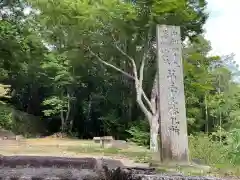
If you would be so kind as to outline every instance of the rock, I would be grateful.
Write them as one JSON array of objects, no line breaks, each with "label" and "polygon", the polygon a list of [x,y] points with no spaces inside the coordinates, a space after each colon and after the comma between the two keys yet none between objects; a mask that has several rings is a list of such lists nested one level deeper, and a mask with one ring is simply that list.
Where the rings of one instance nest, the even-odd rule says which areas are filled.
[{"label": "rock", "polygon": [[59,132],[55,133],[52,135],[48,137],[53,138],[58,138],[61,139],[66,138],[69,136],[65,133]]},{"label": "rock", "polygon": [[95,143],[100,143],[101,139],[100,137],[94,137],[93,140]]},{"label": "rock", "polygon": [[127,149],[128,147],[128,143],[124,140],[113,140],[115,139],[111,136],[104,136],[102,137],[95,137],[94,136],[93,141],[96,143],[100,144],[102,147],[107,148],[112,148],[123,149]]},{"label": "rock", "polygon": [[109,159],[101,159],[101,163],[102,167],[105,166],[109,168],[107,169],[115,169],[119,167],[121,168],[125,168],[124,167],[123,163],[119,160]]},{"label": "rock", "polygon": [[23,139],[25,138],[21,135],[16,135],[15,139],[18,141]]},{"label": "rock", "polygon": [[141,173],[138,172],[138,173],[132,169],[126,169],[118,168],[114,170],[110,170],[105,167],[106,177],[107,180],[226,180],[214,177],[209,177],[191,176],[176,175],[162,174],[148,174],[143,171],[145,171],[143,168]]},{"label": "rock", "polygon": [[95,143],[99,143],[101,147],[109,147],[107,148],[112,147],[112,141],[115,139],[111,136],[104,136],[102,137],[94,137],[93,139]]},{"label": "rock", "polygon": [[8,131],[4,129],[0,129],[0,139],[4,140],[8,139],[11,140],[15,140],[16,139],[16,135],[10,131]]}]

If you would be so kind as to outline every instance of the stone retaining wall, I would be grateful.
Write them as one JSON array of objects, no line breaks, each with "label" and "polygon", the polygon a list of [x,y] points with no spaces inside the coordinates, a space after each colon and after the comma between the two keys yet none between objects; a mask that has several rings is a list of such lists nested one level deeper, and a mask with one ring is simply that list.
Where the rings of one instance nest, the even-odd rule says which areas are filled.
[{"label": "stone retaining wall", "polygon": [[82,180],[221,180],[213,177],[188,177],[178,174],[173,175],[165,174],[158,174],[151,168],[143,168],[125,167],[118,161],[111,160],[111,162],[107,160],[90,158],[74,158],[52,157],[23,156],[2,156],[0,159],[0,179],[19,180]]}]

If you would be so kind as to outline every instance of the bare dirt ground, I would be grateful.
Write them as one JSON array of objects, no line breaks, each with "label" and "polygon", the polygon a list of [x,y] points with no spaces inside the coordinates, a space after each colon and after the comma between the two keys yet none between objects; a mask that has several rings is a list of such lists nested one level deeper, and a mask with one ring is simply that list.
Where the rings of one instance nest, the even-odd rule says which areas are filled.
[{"label": "bare dirt ground", "polygon": [[[14,140],[0,140],[0,154],[5,156],[18,155],[42,156],[48,156],[71,157],[93,157],[99,159],[103,158],[110,159],[120,160],[125,166],[138,166],[145,167],[149,165],[145,163],[136,163],[136,158],[132,155],[146,151],[146,149],[132,145],[129,146],[129,148],[124,150],[124,153],[115,149],[104,149],[100,148],[100,145],[95,143],[91,140],[78,140],[68,139],[46,138],[37,138],[35,139],[26,139],[18,141]],[[131,157],[130,157],[126,154],[131,154]]]}]

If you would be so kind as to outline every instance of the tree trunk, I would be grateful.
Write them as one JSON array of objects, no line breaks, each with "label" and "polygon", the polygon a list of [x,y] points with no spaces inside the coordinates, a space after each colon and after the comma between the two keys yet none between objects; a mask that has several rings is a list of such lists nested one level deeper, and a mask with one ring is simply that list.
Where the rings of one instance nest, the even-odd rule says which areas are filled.
[{"label": "tree trunk", "polygon": [[157,105],[158,93],[157,79],[158,79],[157,73],[156,73],[153,84],[151,95],[151,104],[154,111],[153,112],[154,115],[152,117],[149,121],[150,125],[150,148],[151,152],[158,152],[159,150],[159,144],[158,140],[159,130],[159,111]]},{"label": "tree trunk", "polygon": [[64,113],[62,109],[60,113],[61,115],[61,132],[65,132],[65,128],[66,124],[64,116]]},{"label": "tree trunk", "polygon": [[158,147],[159,147],[158,137],[159,127],[158,116],[153,116],[151,121],[150,128],[150,148],[151,152],[157,152],[159,151]]},{"label": "tree trunk", "polygon": [[205,131],[208,135],[209,131],[209,127],[207,126],[209,126],[208,117],[208,106],[207,97],[206,93],[204,98],[205,110]]}]

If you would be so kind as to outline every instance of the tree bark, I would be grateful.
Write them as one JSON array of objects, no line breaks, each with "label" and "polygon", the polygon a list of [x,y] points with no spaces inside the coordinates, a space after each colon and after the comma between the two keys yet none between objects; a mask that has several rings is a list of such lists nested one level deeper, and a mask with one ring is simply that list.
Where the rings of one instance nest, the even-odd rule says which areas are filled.
[{"label": "tree bark", "polygon": [[155,76],[152,89],[151,96],[151,105],[153,110],[153,114],[152,119],[149,120],[150,126],[150,150],[153,152],[157,152],[159,151],[158,147],[159,147],[158,141],[159,129],[159,122],[160,124],[159,117],[160,117],[159,110],[157,106],[157,101],[159,97],[158,96],[158,85],[157,83],[158,77],[156,72]]},{"label": "tree bark", "polygon": [[159,127],[158,116],[153,116],[151,121],[150,132],[150,151],[153,152],[157,152],[159,151],[158,147],[159,147],[158,137]]},{"label": "tree bark", "polygon": [[66,123],[65,122],[64,113],[62,109],[60,113],[61,119],[61,132],[65,132],[65,125]]},{"label": "tree bark", "polygon": [[207,95],[206,93],[204,98],[205,110],[205,131],[208,135],[209,132],[208,123],[209,125],[208,120],[208,106]]}]

